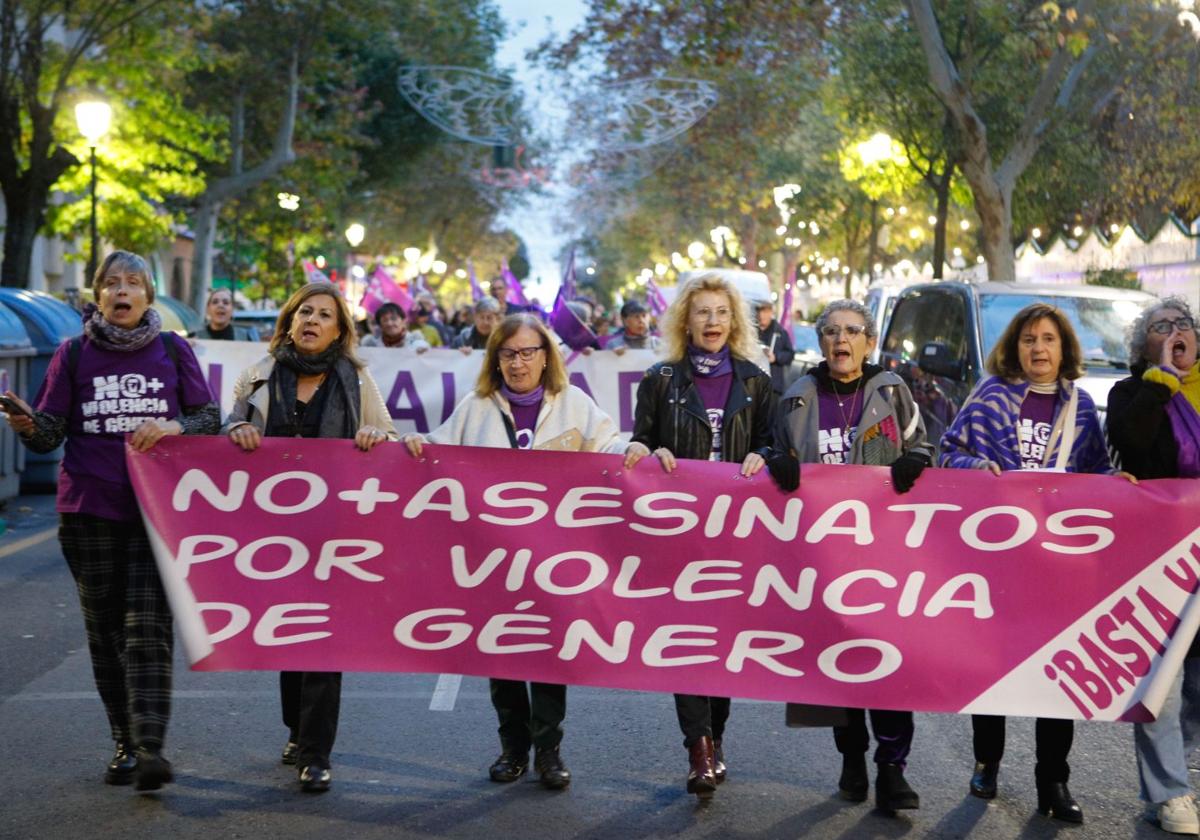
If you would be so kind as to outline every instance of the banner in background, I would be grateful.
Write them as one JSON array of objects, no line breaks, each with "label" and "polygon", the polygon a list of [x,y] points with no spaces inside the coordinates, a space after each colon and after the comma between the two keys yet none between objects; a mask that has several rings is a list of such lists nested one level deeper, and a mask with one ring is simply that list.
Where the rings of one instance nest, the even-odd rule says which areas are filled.
[{"label": "banner in background", "polygon": [[1189,481],[1128,482],[1107,476],[927,470],[910,494],[895,494],[885,467],[806,465],[800,492],[785,496],[766,477],[740,478],[737,465],[687,461],[669,476],[650,458],[627,472],[618,456],[429,446],[420,460],[395,443],[361,453],[348,441],[267,439],[255,453],[244,453],[222,438],[175,438],[142,455],[128,449],[130,471],[189,658],[197,669],[448,672],[528,680],[843,706],[1114,720],[1146,720],[1159,706],[1200,622],[1197,604],[1200,483]]},{"label": "banner in background", "polygon": [[[360,348],[359,352],[379,387],[399,432],[429,432],[449,416],[455,405],[473,389],[484,355],[480,349],[467,355],[458,350],[436,348],[420,354],[411,349]],[[644,372],[658,357],[649,350],[629,350],[620,355],[610,351],[597,352],[589,355],[573,354],[567,368],[571,382],[590,394],[626,435],[632,432],[636,390]],[[219,341],[196,341],[195,351],[215,395],[219,397],[223,415],[231,410],[233,384],[240,372],[266,354],[266,343]]]}]

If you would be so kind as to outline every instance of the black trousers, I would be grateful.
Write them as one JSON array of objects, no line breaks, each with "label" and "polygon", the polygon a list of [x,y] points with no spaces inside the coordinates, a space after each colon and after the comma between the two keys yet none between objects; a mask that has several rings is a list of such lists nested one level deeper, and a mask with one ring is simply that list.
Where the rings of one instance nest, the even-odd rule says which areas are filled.
[{"label": "black trousers", "polygon": [[729,698],[679,694],[674,696],[679,725],[684,736],[684,747],[689,748],[703,737],[709,737],[721,741],[730,712],[731,702]]},{"label": "black trousers", "polygon": [[106,710],[113,740],[156,751],[162,746],[171,706],[173,638],[172,617],[142,522],[121,522],[84,514],[65,513],[60,516],[59,537],[62,550],[75,581],[80,602],[96,686]]},{"label": "black trousers", "polygon": [[566,711],[566,686],[562,685],[512,680],[490,679],[489,684],[492,703],[498,715],[498,731],[503,751],[526,755],[531,745],[540,750],[558,748],[563,736],[562,722]]},{"label": "black trousers", "polygon": [[281,672],[279,680],[283,723],[289,728],[289,739],[298,744],[297,767],[309,766],[331,768],[330,757],[336,736],[339,716],[342,674],[335,672]]},{"label": "black trousers", "polygon": [[[876,764],[899,764],[903,766],[910,751],[914,733],[913,712],[871,709],[870,714],[871,728],[878,744],[874,758]],[[833,727],[835,743],[839,752],[844,755],[865,753],[870,745],[866,722],[866,711],[858,708],[847,708],[848,725]]]},{"label": "black trousers", "polygon": [[[1074,723],[1070,720],[1037,718],[1035,726],[1035,745],[1036,753],[1035,780],[1040,783],[1068,782],[1070,769],[1067,760],[1073,741]],[[999,763],[1004,754],[1006,718],[1002,716],[972,715],[974,756],[977,762],[988,763]]]}]

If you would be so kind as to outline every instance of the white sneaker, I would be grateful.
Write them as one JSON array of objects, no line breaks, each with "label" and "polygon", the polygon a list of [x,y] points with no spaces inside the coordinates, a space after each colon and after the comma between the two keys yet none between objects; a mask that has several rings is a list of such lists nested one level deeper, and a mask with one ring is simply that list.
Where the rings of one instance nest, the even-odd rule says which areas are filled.
[{"label": "white sneaker", "polygon": [[1191,795],[1183,795],[1171,799],[1159,805],[1158,814],[1161,830],[1171,833],[1196,835],[1200,833],[1200,816],[1198,816],[1195,804]]}]

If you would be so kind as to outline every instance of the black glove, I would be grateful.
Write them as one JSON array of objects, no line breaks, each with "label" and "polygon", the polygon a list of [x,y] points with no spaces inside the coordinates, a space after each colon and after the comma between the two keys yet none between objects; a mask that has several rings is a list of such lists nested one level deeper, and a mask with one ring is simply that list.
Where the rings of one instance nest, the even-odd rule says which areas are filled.
[{"label": "black glove", "polygon": [[798,460],[794,455],[784,452],[772,452],[765,462],[772,478],[780,489],[788,493],[795,491],[799,487],[800,479],[800,465]]},{"label": "black glove", "polygon": [[926,457],[915,453],[908,453],[901,456],[891,464],[891,475],[893,486],[898,493],[906,493],[912,488],[924,469],[928,464]]}]

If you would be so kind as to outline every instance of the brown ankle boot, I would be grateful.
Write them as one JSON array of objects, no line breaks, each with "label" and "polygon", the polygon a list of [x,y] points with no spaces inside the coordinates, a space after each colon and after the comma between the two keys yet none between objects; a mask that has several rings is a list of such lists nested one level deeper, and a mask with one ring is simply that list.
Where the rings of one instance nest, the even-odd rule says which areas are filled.
[{"label": "brown ankle boot", "polygon": [[689,773],[687,779],[687,792],[695,794],[702,799],[711,798],[716,788],[717,782],[715,774],[713,740],[709,737],[705,736],[694,743],[689,749]]}]

